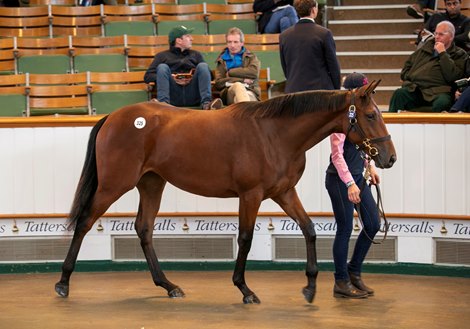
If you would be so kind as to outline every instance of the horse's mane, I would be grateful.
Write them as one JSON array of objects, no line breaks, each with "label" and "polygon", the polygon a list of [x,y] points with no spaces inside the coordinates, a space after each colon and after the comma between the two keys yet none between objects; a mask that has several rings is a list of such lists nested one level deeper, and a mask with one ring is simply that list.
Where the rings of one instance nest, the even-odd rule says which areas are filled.
[{"label": "horse's mane", "polygon": [[338,91],[321,90],[317,91],[310,91],[294,93],[276,97],[262,102],[244,102],[235,104],[230,108],[234,117],[243,118],[249,117],[260,118],[291,117],[297,117],[305,113],[324,111],[333,112],[338,110],[344,107],[348,93],[344,91]]}]

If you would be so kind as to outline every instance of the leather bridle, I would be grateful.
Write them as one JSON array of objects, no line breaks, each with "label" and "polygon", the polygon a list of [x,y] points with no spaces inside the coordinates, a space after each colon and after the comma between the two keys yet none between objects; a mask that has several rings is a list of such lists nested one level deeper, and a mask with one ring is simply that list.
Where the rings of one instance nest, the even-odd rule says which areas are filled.
[{"label": "leather bridle", "polygon": [[358,123],[356,110],[355,103],[355,94],[356,93],[352,92],[351,97],[351,104],[348,111],[349,125],[346,137],[346,139],[351,130],[357,131],[363,139],[362,144],[358,145],[358,149],[366,151],[369,155],[373,157],[379,154],[378,148],[372,145],[377,143],[391,140],[391,134],[385,136],[372,139],[367,137],[364,131]]}]

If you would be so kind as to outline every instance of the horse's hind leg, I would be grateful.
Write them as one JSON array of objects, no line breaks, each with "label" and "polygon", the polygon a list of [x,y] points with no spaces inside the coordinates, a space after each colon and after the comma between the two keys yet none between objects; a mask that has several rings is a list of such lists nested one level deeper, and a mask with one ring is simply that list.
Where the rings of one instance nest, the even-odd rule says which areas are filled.
[{"label": "horse's hind leg", "polygon": [[142,177],[137,185],[140,195],[140,201],[139,208],[135,223],[135,227],[137,234],[140,239],[141,245],[149,267],[154,283],[166,289],[170,297],[184,297],[184,292],[177,286],[168,280],[161,269],[153,245],[153,230],[155,217],[158,212],[164,187],[166,183],[161,177],[154,173],[149,172]]},{"label": "horse's hind leg", "polygon": [[316,289],[316,280],[318,273],[316,249],[315,245],[316,239],[316,235],[314,225],[303,207],[299,199],[295,187],[282,194],[272,199],[279,204],[286,214],[296,221],[299,225],[306,241],[307,255],[307,263],[306,274],[308,281],[307,286],[303,288],[303,294],[307,302],[311,303],[315,297]]},{"label": "horse's hind leg", "polygon": [[261,203],[261,197],[256,193],[251,193],[240,196],[239,217],[239,229],[238,244],[239,248],[233,278],[233,283],[239,288],[243,295],[243,302],[246,304],[260,303],[259,299],[254,292],[249,289],[245,281],[245,272],[247,257],[251,247],[253,236],[254,228],[258,210]]},{"label": "horse's hind leg", "polygon": [[98,218],[105,212],[114,201],[118,199],[120,195],[113,196],[105,195],[98,190],[93,198],[93,204],[89,212],[83,213],[80,218],[77,218],[76,226],[69,250],[62,266],[62,274],[59,282],[56,283],[55,290],[60,296],[67,297],[69,293],[69,282],[71,274],[74,270],[80,248],[84,238]]}]

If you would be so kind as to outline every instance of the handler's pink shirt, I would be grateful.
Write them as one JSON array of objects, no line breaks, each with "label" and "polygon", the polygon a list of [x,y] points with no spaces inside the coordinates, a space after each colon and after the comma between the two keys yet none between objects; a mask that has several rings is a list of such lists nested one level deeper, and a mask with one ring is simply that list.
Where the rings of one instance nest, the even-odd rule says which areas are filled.
[{"label": "handler's pink shirt", "polygon": [[353,178],[349,170],[343,155],[344,153],[344,142],[346,138],[346,135],[341,133],[334,133],[330,135],[331,153],[331,158],[332,162],[336,169],[340,178],[345,184],[353,180]]}]

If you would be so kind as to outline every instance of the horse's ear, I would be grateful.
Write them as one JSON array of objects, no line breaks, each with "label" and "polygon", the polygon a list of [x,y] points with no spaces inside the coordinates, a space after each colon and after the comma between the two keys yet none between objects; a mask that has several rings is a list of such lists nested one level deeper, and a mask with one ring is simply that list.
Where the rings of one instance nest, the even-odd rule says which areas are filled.
[{"label": "horse's ear", "polygon": [[381,81],[381,79],[377,80],[374,80],[368,84],[360,88],[358,92],[359,97],[363,97],[366,96],[370,97],[370,94],[374,92],[376,88],[379,84]]}]

